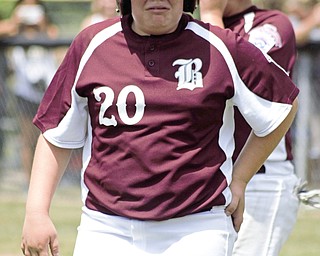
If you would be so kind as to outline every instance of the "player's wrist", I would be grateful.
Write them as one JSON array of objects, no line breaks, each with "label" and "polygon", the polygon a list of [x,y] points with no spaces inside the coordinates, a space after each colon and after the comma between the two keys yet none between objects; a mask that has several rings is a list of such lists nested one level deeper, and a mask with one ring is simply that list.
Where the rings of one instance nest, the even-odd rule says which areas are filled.
[{"label": "player's wrist", "polygon": [[238,175],[233,175],[232,180],[230,184],[231,189],[232,188],[236,188],[236,190],[238,190],[242,192],[245,191],[247,185],[249,181],[243,177],[242,177]]}]

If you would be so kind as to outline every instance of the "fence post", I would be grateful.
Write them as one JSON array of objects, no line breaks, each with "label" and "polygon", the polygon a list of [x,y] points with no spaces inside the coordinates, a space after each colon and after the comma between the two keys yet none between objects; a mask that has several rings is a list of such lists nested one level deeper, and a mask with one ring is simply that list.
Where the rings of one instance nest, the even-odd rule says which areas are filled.
[{"label": "fence post", "polygon": [[296,83],[300,90],[299,101],[299,109],[297,113],[295,124],[295,142],[294,153],[296,173],[298,177],[302,179],[302,181],[307,181],[307,168],[309,148],[310,147],[309,138],[309,122],[311,107],[310,103],[311,97],[311,69],[311,59],[309,51],[299,51],[299,59],[297,63],[296,76]]}]

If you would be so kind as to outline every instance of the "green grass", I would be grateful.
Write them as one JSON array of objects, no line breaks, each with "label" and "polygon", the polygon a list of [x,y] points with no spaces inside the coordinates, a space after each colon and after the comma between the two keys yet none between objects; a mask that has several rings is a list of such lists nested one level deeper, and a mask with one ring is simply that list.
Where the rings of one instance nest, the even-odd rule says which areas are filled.
[{"label": "green grass", "polygon": [[[61,255],[66,256],[71,256],[76,238],[77,230],[76,229],[79,223],[81,210],[80,193],[78,189],[73,186],[69,187],[64,186],[59,188],[52,205],[51,215],[58,231]],[[0,191],[0,256],[15,256],[22,255],[20,251],[20,241],[24,215],[24,209],[26,193],[14,191]],[[290,237],[279,256],[320,256],[320,210],[310,210],[305,207],[301,207],[296,225]]]},{"label": "green grass", "polygon": [[297,222],[289,239],[282,250],[280,256],[320,256],[320,209],[309,209],[311,208],[305,209],[307,208],[302,206],[298,214],[298,218]]},{"label": "green grass", "polygon": [[[71,256],[72,254],[77,232],[77,226],[79,225],[81,210],[80,192],[76,188],[72,187],[73,188],[60,188],[53,201],[51,211],[51,216],[58,232],[58,235],[60,247],[60,255],[65,256]],[[11,192],[11,193],[0,191],[0,256],[22,256],[20,248],[21,234],[24,218],[26,193],[22,194],[15,192]]]}]

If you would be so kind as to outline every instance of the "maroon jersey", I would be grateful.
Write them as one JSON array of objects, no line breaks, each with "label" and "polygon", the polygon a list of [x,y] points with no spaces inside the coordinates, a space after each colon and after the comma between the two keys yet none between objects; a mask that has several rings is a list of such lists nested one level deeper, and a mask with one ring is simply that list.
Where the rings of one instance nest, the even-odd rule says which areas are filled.
[{"label": "maroon jersey", "polygon": [[[76,37],[51,83],[44,97],[34,121],[49,142],[59,147],[68,148],[83,147],[82,194],[84,204],[90,209],[110,214],[145,220],[161,220],[203,211],[217,205],[228,205],[231,199],[230,185],[232,170],[232,156],[234,148],[233,106],[237,105],[258,136],[269,134],[280,124],[289,112],[299,91],[285,73],[255,47],[230,31],[223,30],[195,20],[190,15],[183,15],[176,31],[170,34],[159,36],[139,36],[131,30],[132,17],[128,16],[108,20],[85,29]],[[277,84],[283,85],[279,90]]]},{"label": "maroon jersey", "polygon": [[[292,77],[292,73],[296,57],[296,43],[294,31],[291,23],[287,16],[278,10],[265,10],[252,6],[246,10],[231,17],[224,18],[225,27],[228,28],[237,33],[260,49],[262,51],[273,57],[271,58]],[[236,108],[236,130],[235,134],[236,140],[236,148],[234,158],[238,156],[246,141],[250,133],[250,131],[252,130]],[[292,141],[289,131],[268,159],[268,161],[284,161],[293,159],[292,152]]]}]

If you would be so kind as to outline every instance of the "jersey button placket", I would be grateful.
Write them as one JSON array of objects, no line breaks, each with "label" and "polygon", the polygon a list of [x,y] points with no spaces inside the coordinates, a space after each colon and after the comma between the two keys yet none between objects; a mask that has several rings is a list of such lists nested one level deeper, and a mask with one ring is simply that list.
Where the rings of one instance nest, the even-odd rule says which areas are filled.
[{"label": "jersey button placket", "polygon": [[151,76],[158,75],[159,69],[159,64],[157,46],[152,42],[150,42],[146,44],[145,49],[145,60],[147,71],[150,71],[146,73],[147,76]]}]

